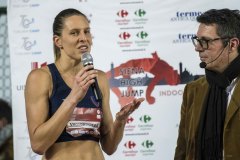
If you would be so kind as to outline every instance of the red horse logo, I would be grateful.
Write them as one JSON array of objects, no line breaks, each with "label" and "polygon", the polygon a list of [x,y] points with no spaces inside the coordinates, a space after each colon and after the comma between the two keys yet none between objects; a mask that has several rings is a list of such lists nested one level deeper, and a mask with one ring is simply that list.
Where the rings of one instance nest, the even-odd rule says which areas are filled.
[{"label": "red horse logo", "polygon": [[[130,60],[126,62],[115,68],[114,68],[107,72],[107,75],[110,81],[116,77],[122,76],[122,77],[126,79],[130,79],[132,74],[128,74],[124,75],[121,72],[121,68],[130,68],[128,67],[135,68],[141,68],[146,72],[151,73],[154,77],[148,82],[146,92],[146,100],[149,104],[153,104],[155,101],[155,99],[151,94],[155,86],[161,82],[162,81],[169,85],[175,85],[179,84],[180,80],[180,78],[176,70],[166,62],[158,57],[157,52],[153,52],[155,53],[152,53],[153,58],[146,58]],[[134,99],[134,96],[125,97],[121,96],[121,92],[119,88],[118,87],[120,86],[111,86],[111,89],[118,97],[120,105],[123,106],[127,103]],[[127,89],[128,93],[133,91],[132,86],[128,86]]]}]

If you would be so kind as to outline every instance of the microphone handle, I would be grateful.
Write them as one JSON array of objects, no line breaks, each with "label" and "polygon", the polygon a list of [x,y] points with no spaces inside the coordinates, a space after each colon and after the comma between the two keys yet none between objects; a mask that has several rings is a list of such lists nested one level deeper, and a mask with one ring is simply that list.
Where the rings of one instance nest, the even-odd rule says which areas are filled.
[{"label": "microphone handle", "polygon": [[94,78],[95,81],[91,86],[93,92],[97,101],[101,101],[102,99],[102,93],[101,92],[96,78]]},{"label": "microphone handle", "polygon": [[[96,78],[94,78],[95,82],[91,85],[92,90],[96,99],[97,102],[98,100],[98,102],[102,100],[102,94],[99,87],[98,82]],[[84,65],[84,67],[88,65],[89,65],[91,64],[88,64]],[[91,68],[90,70],[92,70]]]}]

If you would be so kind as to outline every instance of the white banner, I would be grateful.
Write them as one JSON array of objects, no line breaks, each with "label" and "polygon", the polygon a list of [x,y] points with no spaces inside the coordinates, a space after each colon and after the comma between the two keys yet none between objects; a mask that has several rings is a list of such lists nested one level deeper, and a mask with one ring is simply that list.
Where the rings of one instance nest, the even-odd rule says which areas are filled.
[{"label": "white banner", "polygon": [[203,70],[198,67],[199,60],[197,55],[191,42],[191,37],[195,34],[197,29],[196,16],[211,8],[226,8],[238,9],[240,8],[238,0],[224,0],[220,1],[216,0],[209,1],[205,0],[201,1],[190,0],[186,1],[176,0],[116,0],[118,1],[106,0],[97,1],[89,0],[8,0],[8,7],[9,45],[10,49],[12,86],[12,98],[14,133],[14,160],[36,160],[42,157],[32,152],[30,145],[26,122],[24,95],[24,90],[26,78],[31,69],[35,69],[47,64],[54,62],[52,38],[52,26],[53,20],[57,13],[66,8],[74,8],[78,9],[87,15],[91,22],[91,30],[94,37],[92,52],[95,67],[108,73],[111,90],[111,108],[114,118],[116,112],[120,109],[122,104],[126,103],[133,97],[144,97],[147,99],[138,110],[130,117],[126,126],[123,139],[114,155],[110,156],[105,155],[106,160],[120,160],[124,159],[133,160],[169,160],[173,159],[177,139],[181,100],[185,84],[193,79],[197,76],[203,74]]}]

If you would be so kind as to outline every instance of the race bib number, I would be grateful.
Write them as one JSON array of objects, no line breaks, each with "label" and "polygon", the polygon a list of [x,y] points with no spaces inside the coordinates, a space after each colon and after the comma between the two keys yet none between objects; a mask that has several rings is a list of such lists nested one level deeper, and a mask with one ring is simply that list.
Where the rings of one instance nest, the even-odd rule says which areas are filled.
[{"label": "race bib number", "polygon": [[70,120],[67,124],[66,128],[66,132],[74,137],[76,137],[84,135],[90,135],[99,138],[100,136],[100,128],[102,116],[102,111],[98,108],[75,108],[73,112],[72,116]]}]

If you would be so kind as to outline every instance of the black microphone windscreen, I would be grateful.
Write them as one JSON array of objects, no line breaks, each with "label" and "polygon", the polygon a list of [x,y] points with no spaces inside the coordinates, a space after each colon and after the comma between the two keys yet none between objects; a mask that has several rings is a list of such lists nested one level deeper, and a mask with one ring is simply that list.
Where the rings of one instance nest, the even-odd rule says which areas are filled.
[{"label": "black microphone windscreen", "polygon": [[93,59],[90,53],[86,53],[82,54],[82,60],[83,66],[92,65],[93,65]]},{"label": "black microphone windscreen", "polygon": [[200,68],[204,68],[208,65],[207,64],[206,62],[202,62],[199,64]]}]

